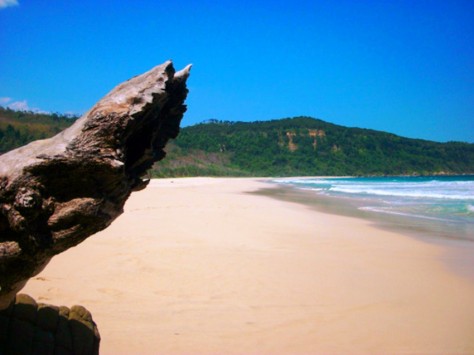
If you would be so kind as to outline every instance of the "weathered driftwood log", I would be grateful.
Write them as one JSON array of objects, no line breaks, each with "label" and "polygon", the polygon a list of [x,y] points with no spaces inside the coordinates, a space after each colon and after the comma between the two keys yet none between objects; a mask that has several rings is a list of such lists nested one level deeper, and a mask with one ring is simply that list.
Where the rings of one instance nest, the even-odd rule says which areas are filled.
[{"label": "weathered driftwood log", "polygon": [[100,336],[96,325],[92,319],[91,313],[81,306],[74,306],[69,309],[64,306],[58,307],[37,303],[30,296],[18,294],[14,302],[6,309],[0,311],[0,354],[20,354],[24,355],[35,354],[49,355],[58,354],[75,354],[94,355],[99,354]]},{"label": "weathered driftwood log", "polygon": [[184,102],[187,94],[186,81],[191,66],[175,73],[171,62],[167,62],[139,76],[133,78],[116,87],[71,127],[52,138],[33,142],[25,146],[0,156],[0,309],[7,308],[28,279],[40,272],[54,255],[80,243],[89,236],[105,228],[122,213],[124,204],[131,192],[144,188],[148,184],[142,177],[155,161],[162,159],[165,154],[163,150],[168,140],[177,136],[181,119],[186,109]]}]

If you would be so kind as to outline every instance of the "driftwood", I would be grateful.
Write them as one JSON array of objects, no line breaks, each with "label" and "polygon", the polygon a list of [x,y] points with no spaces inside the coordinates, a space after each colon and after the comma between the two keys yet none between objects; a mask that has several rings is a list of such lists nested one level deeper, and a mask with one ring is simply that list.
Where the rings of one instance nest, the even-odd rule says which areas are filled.
[{"label": "driftwood", "polygon": [[91,313],[81,306],[74,306],[70,308],[63,306],[59,307],[38,303],[27,295],[18,294],[14,302],[7,309],[0,311],[0,354],[16,354],[27,355],[31,354],[54,355],[60,354],[89,355],[99,355],[100,336],[96,325],[92,319]]},{"label": "driftwood", "polygon": [[0,309],[7,309],[27,280],[41,271],[53,256],[80,243],[89,236],[105,228],[122,213],[124,204],[131,192],[143,189],[148,181],[142,178],[151,165],[165,156],[163,149],[168,140],[177,136],[181,119],[186,109],[184,102],[187,94],[186,81],[191,66],[175,73],[171,62],[167,62],[141,75],[124,82],[109,93],[71,127],[52,138],[33,142],[25,146],[0,156]]}]

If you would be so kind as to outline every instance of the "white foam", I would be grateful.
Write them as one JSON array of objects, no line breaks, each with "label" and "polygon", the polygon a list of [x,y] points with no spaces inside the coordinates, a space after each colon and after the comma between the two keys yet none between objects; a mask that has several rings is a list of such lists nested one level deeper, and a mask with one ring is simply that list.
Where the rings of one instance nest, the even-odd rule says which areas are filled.
[{"label": "white foam", "polygon": [[361,210],[380,213],[403,216],[408,217],[420,218],[424,219],[440,221],[450,221],[447,219],[439,218],[416,214],[407,213],[393,210],[386,209],[379,207],[365,206],[367,207],[359,207],[359,210]]},{"label": "white foam", "polygon": [[310,189],[319,189],[324,191],[347,194],[355,194],[369,196],[383,196],[405,198],[449,200],[458,200],[469,201],[474,200],[474,181],[454,181],[432,180],[420,181],[405,179],[391,179],[391,178],[376,180],[368,179],[364,181],[363,179],[353,178],[334,179],[330,178],[286,178],[273,180],[277,183],[289,184],[299,188]]},{"label": "white foam", "polygon": [[367,194],[379,196],[390,196],[401,197],[422,198],[442,199],[457,200],[474,200],[474,195],[466,194],[453,194],[448,191],[440,191],[437,193],[433,193],[432,190],[427,189],[425,190],[392,190],[363,188],[345,187],[331,187],[330,191],[352,194]]}]

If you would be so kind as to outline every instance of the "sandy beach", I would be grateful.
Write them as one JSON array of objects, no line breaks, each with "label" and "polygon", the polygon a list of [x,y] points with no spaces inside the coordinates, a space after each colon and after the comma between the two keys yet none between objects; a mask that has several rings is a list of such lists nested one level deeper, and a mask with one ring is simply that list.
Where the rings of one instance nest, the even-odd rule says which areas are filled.
[{"label": "sandy beach", "polygon": [[474,281],[453,270],[446,261],[447,250],[442,245],[426,243],[398,232],[382,230],[366,220],[323,213],[300,204],[248,193],[270,185],[256,179],[192,178],[153,180],[147,189],[133,194],[125,206],[125,212],[109,228],[53,259],[43,272],[30,281],[22,292],[29,294],[41,302],[69,306],[80,303],[91,311],[101,334],[101,354],[272,354],[374,353],[474,354]]}]

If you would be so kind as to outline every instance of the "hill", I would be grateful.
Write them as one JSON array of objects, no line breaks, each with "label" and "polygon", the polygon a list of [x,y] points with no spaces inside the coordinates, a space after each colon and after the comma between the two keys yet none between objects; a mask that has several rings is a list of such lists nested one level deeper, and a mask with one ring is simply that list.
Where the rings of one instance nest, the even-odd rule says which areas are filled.
[{"label": "hill", "polygon": [[[474,172],[474,144],[455,142],[442,143],[401,137],[393,134],[366,129],[344,127],[309,117],[297,117],[269,121],[247,122],[232,122],[212,120],[192,126],[182,128],[179,137],[166,146],[167,158],[154,166],[151,174],[156,177],[181,176],[272,176],[359,175],[465,174]],[[36,139],[41,139],[52,136],[73,123],[75,118],[65,115],[14,111],[0,107],[0,154]]]},{"label": "hill", "polygon": [[224,122],[215,120],[182,129],[178,138],[168,148],[168,158],[155,167],[152,173],[156,176],[229,175],[242,176],[358,175],[445,174],[461,174],[474,172],[474,144],[455,142],[441,143],[423,140],[405,138],[389,133],[365,129],[344,127],[309,117],[299,117],[278,120],[257,122]]},{"label": "hill", "polygon": [[26,144],[34,140],[42,139],[53,136],[72,124],[77,117],[73,116],[58,114],[39,113],[20,111],[16,111],[0,106],[0,154]]}]

